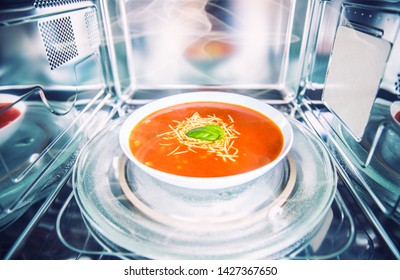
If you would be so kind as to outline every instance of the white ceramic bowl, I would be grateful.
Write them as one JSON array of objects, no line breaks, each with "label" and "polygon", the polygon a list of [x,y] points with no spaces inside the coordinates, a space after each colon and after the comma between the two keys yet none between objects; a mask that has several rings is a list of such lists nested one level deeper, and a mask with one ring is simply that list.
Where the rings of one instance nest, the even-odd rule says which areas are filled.
[{"label": "white ceramic bowl", "polygon": [[[17,130],[19,126],[20,126],[26,111],[26,106],[24,102],[20,101],[13,106],[13,108],[17,109],[21,114],[9,124],[1,128],[0,129],[0,146],[3,144],[12,137]],[[7,94],[0,94],[0,103],[12,103],[17,101],[20,97],[15,95]]]},{"label": "white ceramic bowl", "polygon": [[390,107],[390,112],[394,122],[397,126],[398,127],[400,128],[400,121],[399,121],[395,119],[395,115],[400,112],[400,101],[395,101],[397,102],[393,102]]},{"label": "white ceramic bowl", "polygon": [[[288,154],[293,142],[293,133],[292,128],[287,118],[280,112],[271,106],[254,98],[236,94],[221,92],[211,92],[206,91],[202,92],[196,92],[179,94],[159,99],[143,106],[133,112],[123,123],[119,135],[120,145],[125,155],[146,173],[162,181],[179,187],[199,189],[215,189],[231,187],[246,183],[257,178],[273,168]],[[201,102],[220,102],[243,106],[259,112],[269,118],[277,124],[284,136],[284,141],[282,151],[276,159],[264,166],[241,174],[218,177],[192,177],[175,175],[157,170],[146,165],[137,160],[130,150],[129,145],[129,135],[133,128],[143,119],[154,112],[164,108],[184,103]]]}]

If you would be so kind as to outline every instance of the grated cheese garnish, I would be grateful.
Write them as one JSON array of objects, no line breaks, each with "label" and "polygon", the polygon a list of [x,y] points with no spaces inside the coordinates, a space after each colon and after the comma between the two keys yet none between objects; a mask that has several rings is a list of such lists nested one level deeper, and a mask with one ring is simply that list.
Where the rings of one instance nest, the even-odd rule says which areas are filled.
[{"label": "grated cheese garnish", "polygon": [[[169,125],[170,131],[156,135],[167,142],[160,143],[160,145],[167,146],[172,144],[167,141],[178,139],[179,145],[167,155],[175,155],[188,152],[192,152],[196,153],[196,149],[202,149],[221,158],[225,161],[227,160],[236,161],[239,152],[237,148],[234,147],[234,139],[238,138],[239,132],[235,130],[233,118],[229,115],[228,116],[230,123],[228,124],[214,115],[209,115],[206,117],[201,117],[199,113],[197,112],[190,117],[182,121],[173,121],[176,126]],[[209,141],[191,138],[186,135],[187,132],[195,128],[207,126],[208,125],[217,125],[221,127],[225,134],[221,139],[214,141]]]}]

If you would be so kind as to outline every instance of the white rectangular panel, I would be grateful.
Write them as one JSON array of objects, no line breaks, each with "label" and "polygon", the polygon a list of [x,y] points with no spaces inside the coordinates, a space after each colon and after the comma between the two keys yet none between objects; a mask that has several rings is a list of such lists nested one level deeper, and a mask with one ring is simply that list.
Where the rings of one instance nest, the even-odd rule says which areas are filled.
[{"label": "white rectangular panel", "polygon": [[384,40],[341,25],[338,29],[329,65],[322,99],[327,107],[338,117],[353,136],[359,141],[361,140],[368,122],[370,114],[383,74],[388,56],[391,48],[391,44]]}]

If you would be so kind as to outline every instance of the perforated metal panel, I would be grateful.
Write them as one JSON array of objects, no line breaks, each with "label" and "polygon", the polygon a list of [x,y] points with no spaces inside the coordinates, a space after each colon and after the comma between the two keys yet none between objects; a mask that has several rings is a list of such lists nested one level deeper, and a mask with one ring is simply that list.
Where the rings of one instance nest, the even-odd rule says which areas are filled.
[{"label": "perforated metal panel", "polygon": [[95,11],[91,9],[91,11],[85,13],[85,21],[86,27],[88,34],[90,46],[93,48],[97,48],[100,44],[100,35],[98,27],[98,23]]},{"label": "perforated metal panel", "polygon": [[70,63],[75,63],[81,61],[86,57],[96,53],[101,42],[101,38],[98,19],[97,18],[96,9],[92,7],[84,9],[80,9],[75,11],[65,13],[47,18],[39,21],[38,23],[38,27],[43,43],[43,50],[45,53],[51,69],[52,70],[56,69],[65,64]]},{"label": "perforated metal panel", "polygon": [[52,70],[57,68],[68,61],[78,56],[78,51],[74,33],[72,25],[71,18],[69,16],[42,22],[39,23],[39,28],[45,48],[47,57]]},{"label": "perforated metal panel", "polygon": [[47,8],[54,7],[71,4],[82,2],[86,2],[89,0],[46,0],[35,0],[34,3],[34,7],[37,8]]}]

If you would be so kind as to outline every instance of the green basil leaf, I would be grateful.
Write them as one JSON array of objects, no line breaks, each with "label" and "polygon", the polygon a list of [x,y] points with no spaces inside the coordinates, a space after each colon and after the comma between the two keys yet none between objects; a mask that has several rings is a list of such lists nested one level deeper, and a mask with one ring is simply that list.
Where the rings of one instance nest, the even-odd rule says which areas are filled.
[{"label": "green basil leaf", "polygon": [[208,126],[198,127],[192,129],[186,133],[186,136],[196,139],[208,141],[215,141],[220,139],[224,137],[225,134],[223,129],[220,126],[216,125],[206,125]]}]

